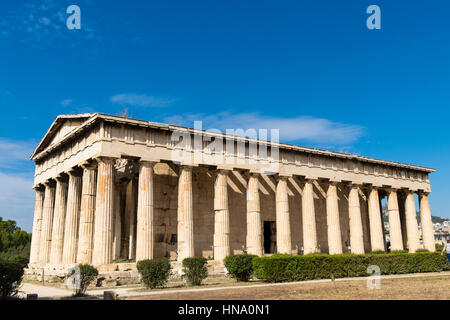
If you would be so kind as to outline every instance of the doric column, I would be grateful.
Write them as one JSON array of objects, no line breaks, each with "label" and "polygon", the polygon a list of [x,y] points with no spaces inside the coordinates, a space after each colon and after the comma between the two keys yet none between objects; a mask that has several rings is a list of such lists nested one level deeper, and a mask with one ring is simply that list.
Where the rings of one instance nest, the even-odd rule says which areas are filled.
[{"label": "doric column", "polygon": [[35,203],[33,225],[32,238],[31,242],[30,257],[30,263],[36,263],[38,262],[40,246],[42,225],[42,218],[45,190],[40,186],[35,187]]},{"label": "doric column", "polygon": [[108,264],[112,262],[112,236],[113,224],[112,226],[114,210],[113,209],[113,174],[113,159],[104,157],[97,158],[98,164],[97,186],[96,199],[96,204],[94,228],[94,240],[92,262],[95,265]]},{"label": "doric column", "polygon": [[97,169],[95,164],[84,164],[83,166],[82,189],[79,231],[79,238],[77,254],[77,263],[88,264],[92,263],[93,240],[94,228],[94,217],[96,200],[97,178]]},{"label": "doric column", "polygon": [[136,254],[136,261],[148,259],[153,259],[154,238],[154,234],[153,230],[154,226],[153,179],[154,171],[153,169],[154,163],[150,162],[142,161],[139,164],[138,200],[137,215],[137,231]]},{"label": "doric column", "polygon": [[289,203],[288,194],[287,177],[281,176],[278,179],[276,190],[276,222],[277,252],[280,253],[292,254],[292,248],[291,233],[290,220]]},{"label": "doric column", "polygon": [[122,210],[121,201],[121,183],[115,184],[114,199],[114,222],[113,251],[113,260],[119,259],[121,257],[122,239],[122,223],[121,214]]},{"label": "doric column", "polygon": [[313,190],[313,180],[307,179],[304,186],[303,190],[302,203],[302,212],[303,234],[303,238],[304,254],[316,253],[319,252],[317,242],[316,220],[315,215],[314,195]]},{"label": "doric column", "polygon": [[137,203],[137,192],[138,194],[137,182],[135,176],[132,176],[126,187],[125,196],[125,246],[126,255],[130,260],[134,260],[136,257],[136,237]]},{"label": "doric column", "polygon": [[52,264],[60,264],[62,261],[63,247],[65,232],[64,228],[67,203],[67,195],[68,191],[67,186],[67,178],[64,174],[64,176],[58,176],[56,179],[56,187],[55,202],[53,219],[51,243],[50,262]]},{"label": "doric column", "polygon": [[400,220],[401,225],[402,241],[404,250],[408,249],[407,248],[407,235],[406,220],[405,203],[406,197],[404,192],[397,192]]},{"label": "doric column", "polygon": [[50,257],[51,244],[52,230],[53,218],[55,199],[55,182],[52,180],[50,180],[45,183],[45,191],[43,209],[43,214],[41,236],[41,243],[39,253],[39,263],[49,263]]},{"label": "doric column", "polygon": [[258,174],[252,173],[249,179],[247,190],[247,235],[246,239],[247,253],[252,254],[259,256],[263,256],[263,243],[262,226],[260,208],[259,184],[258,179]]},{"label": "doric column", "polygon": [[330,182],[327,192],[326,204],[327,216],[328,243],[329,249],[329,254],[343,254],[340,223],[338,201],[337,190],[337,186],[336,182]]},{"label": "doric column", "polygon": [[360,203],[359,194],[359,186],[352,184],[349,195],[349,213],[350,235],[350,239],[351,253],[358,254],[364,254],[364,247],[363,228],[362,223]]},{"label": "doric column", "polygon": [[416,252],[420,247],[416,214],[416,210],[414,197],[414,193],[411,191],[407,191],[405,203],[406,227],[408,247],[409,252],[412,253]]},{"label": "doric column", "polygon": [[390,244],[390,251],[404,250],[403,245],[400,217],[398,200],[397,191],[391,188],[388,192],[388,216],[389,222]]},{"label": "doric column", "polygon": [[368,204],[369,218],[370,237],[371,245],[371,251],[385,251],[384,240],[384,235],[381,216],[381,211],[378,190],[376,187],[372,187],[369,194]]},{"label": "doric column", "polygon": [[229,219],[228,196],[228,183],[227,185],[228,174],[228,170],[219,170],[216,177],[214,195],[214,211],[215,215],[214,222],[214,260],[223,261],[224,258],[230,255],[230,241],[229,236],[230,232]]},{"label": "doric column", "polygon": [[67,204],[67,209],[65,227],[65,231],[63,255],[63,264],[69,264],[76,263],[77,255],[80,213],[82,187],[82,178],[80,174],[74,171],[69,171],[69,184]]},{"label": "doric column", "polygon": [[431,252],[435,252],[435,242],[434,237],[433,226],[431,216],[431,212],[430,208],[429,203],[428,193],[419,193],[420,201],[420,214],[422,230],[422,236],[424,248]]},{"label": "doric column", "polygon": [[192,167],[186,166],[181,166],[180,168],[178,188],[178,210],[177,214],[178,218],[178,225],[177,229],[178,235],[178,261],[181,261],[185,258],[190,257],[194,257],[195,253],[194,249],[193,206]]}]

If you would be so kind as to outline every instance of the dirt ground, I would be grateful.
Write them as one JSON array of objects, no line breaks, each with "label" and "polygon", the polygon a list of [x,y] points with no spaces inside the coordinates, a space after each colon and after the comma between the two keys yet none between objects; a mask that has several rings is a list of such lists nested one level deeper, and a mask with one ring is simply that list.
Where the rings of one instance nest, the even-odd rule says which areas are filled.
[{"label": "dirt ground", "polygon": [[284,285],[268,286],[260,288],[240,286],[232,289],[228,289],[213,291],[181,292],[144,296],[140,296],[136,299],[143,300],[164,300],[168,299],[173,300],[229,300],[233,299],[238,300],[263,300],[267,299],[280,300],[314,299],[315,300],[330,299],[343,300],[366,299],[396,300],[401,299],[414,300],[418,299],[443,300],[450,300],[450,276],[437,275],[436,277],[400,278],[402,279],[381,279],[381,289],[368,289],[366,280],[341,281],[321,283],[288,284]]}]

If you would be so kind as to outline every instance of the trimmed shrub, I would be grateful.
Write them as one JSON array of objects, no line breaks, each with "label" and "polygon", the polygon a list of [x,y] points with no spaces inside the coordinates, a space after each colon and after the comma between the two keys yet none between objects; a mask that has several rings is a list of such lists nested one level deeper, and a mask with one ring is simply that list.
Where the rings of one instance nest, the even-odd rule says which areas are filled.
[{"label": "trimmed shrub", "polygon": [[20,262],[2,259],[0,259],[0,295],[1,299],[5,299],[8,297],[12,297],[17,295],[19,287],[21,283],[24,272],[23,266]]},{"label": "trimmed shrub", "polygon": [[[88,287],[90,283],[96,279],[98,275],[98,270],[94,267],[92,265],[86,264],[81,264],[77,266],[79,270],[79,277],[77,285],[75,288],[75,292],[74,296],[84,296]],[[71,277],[75,272],[76,274],[76,269],[75,267],[72,271]]]},{"label": "trimmed shrub", "polygon": [[171,265],[169,260],[164,258],[158,258],[160,259],[141,260],[137,262],[137,269],[141,276],[141,280],[145,285],[147,287],[153,289],[159,287],[164,287],[169,278],[171,269]]},{"label": "trimmed shrub", "polygon": [[405,253],[371,254],[360,255],[350,254],[331,255],[323,254],[315,254],[302,256],[284,255],[274,255],[270,257],[255,257],[253,260],[254,271],[257,278],[270,282],[295,281],[336,278],[357,277],[368,276],[367,269],[370,265],[376,265],[380,267],[381,274],[398,274],[424,272],[438,272],[446,269],[448,264],[445,258],[436,253],[424,252],[417,253]]},{"label": "trimmed shrub", "polygon": [[182,261],[183,269],[188,284],[192,286],[200,285],[202,281],[208,276],[207,265],[207,259],[202,257],[194,257],[190,258],[186,258]]},{"label": "trimmed shrub", "polygon": [[248,282],[253,274],[254,270],[253,269],[253,259],[256,255],[242,254],[238,255],[228,256],[224,259],[224,264],[233,279],[240,281]]}]

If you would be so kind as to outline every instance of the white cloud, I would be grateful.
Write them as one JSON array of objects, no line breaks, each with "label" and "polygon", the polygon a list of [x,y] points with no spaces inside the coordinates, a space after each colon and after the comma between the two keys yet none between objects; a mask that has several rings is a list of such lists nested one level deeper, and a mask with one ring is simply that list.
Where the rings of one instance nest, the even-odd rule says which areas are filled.
[{"label": "white cloud", "polygon": [[257,130],[260,129],[279,129],[280,137],[280,142],[305,141],[314,143],[338,145],[348,144],[356,141],[363,134],[364,128],[360,126],[339,123],[331,121],[327,119],[305,116],[301,116],[292,118],[270,117],[261,115],[258,113],[243,113],[233,114],[225,112],[212,115],[194,114],[183,115],[167,118],[164,121],[185,126],[192,127],[195,121],[203,121],[203,130],[214,128],[221,130],[223,133],[227,129],[237,129],[241,128],[245,130],[252,128]]},{"label": "white cloud", "polygon": [[0,216],[5,220],[9,219],[17,221],[18,226],[30,232],[32,230],[34,203],[34,192],[32,188],[33,182],[32,174],[27,177],[25,176],[9,174],[0,172]]},{"label": "white cloud", "polygon": [[66,100],[62,100],[60,103],[61,105],[65,107],[71,105],[73,101],[70,99],[64,99]]},{"label": "white cloud", "polygon": [[0,168],[7,169],[14,169],[14,167],[18,167],[18,161],[28,161],[36,145],[34,142],[28,141],[16,141],[0,138]]},{"label": "white cloud", "polygon": [[163,107],[167,106],[175,100],[171,99],[161,98],[144,94],[118,94],[111,97],[110,100],[113,103],[117,103],[123,105],[137,106],[146,107]]}]

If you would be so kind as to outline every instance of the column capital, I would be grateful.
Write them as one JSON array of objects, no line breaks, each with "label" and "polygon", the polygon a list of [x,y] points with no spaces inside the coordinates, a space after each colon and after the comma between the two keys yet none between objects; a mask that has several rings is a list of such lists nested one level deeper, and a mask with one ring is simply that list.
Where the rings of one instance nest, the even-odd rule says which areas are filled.
[{"label": "column capital", "polygon": [[81,168],[76,166],[77,167],[73,167],[66,171],[66,174],[70,176],[81,176],[82,174]]},{"label": "column capital", "polygon": [[429,196],[431,192],[422,190],[420,190],[416,192],[419,196]]},{"label": "column capital", "polygon": [[114,162],[117,158],[106,156],[96,156],[98,157],[94,157],[93,160],[97,161],[97,163],[109,163],[113,164],[113,160]]},{"label": "column capital", "polygon": [[87,161],[83,161],[80,165],[81,168],[86,169],[96,169],[97,167],[97,161],[93,160],[85,160]]},{"label": "column capital", "polygon": [[329,182],[331,184],[337,185],[337,184],[342,182],[342,180],[336,179],[329,179],[328,183]]},{"label": "column capital", "polygon": [[46,187],[54,187],[56,183],[56,180],[52,178],[50,178],[43,182],[43,185]]},{"label": "column capital", "polygon": [[144,160],[142,159],[138,161],[139,165],[150,167],[154,167],[158,162],[159,161]]},{"label": "column capital", "polygon": [[278,181],[282,180],[281,181],[287,180],[292,177],[292,175],[286,174],[280,174],[276,175],[276,180]]},{"label": "column capital", "polygon": [[188,170],[192,171],[194,167],[194,165],[188,164],[180,164],[179,167],[181,169]]},{"label": "column capital", "polygon": [[32,188],[36,191],[44,191],[45,187],[44,185],[39,183],[39,184],[34,185]]},{"label": "column capital", "polygon": [[68,177],[66,173],[64,172],[62,172],[58,174],[54,179],[58,182],[66,182],[68,181]]},{"label": "column capital", "polygon": [[395,187],[384,187],[383,190],[387,192],[398,192],[399,189]]}]

